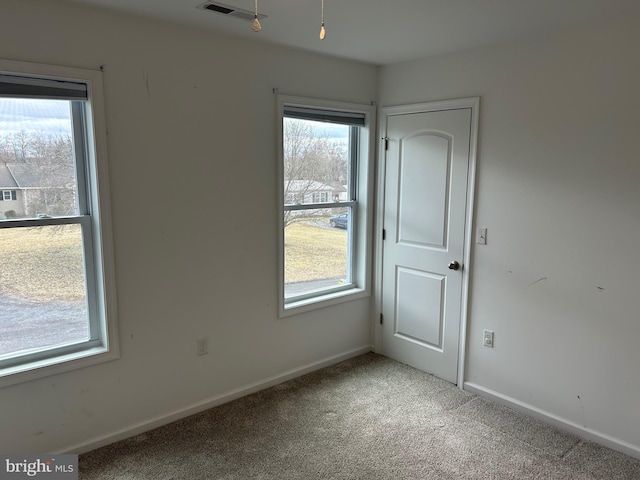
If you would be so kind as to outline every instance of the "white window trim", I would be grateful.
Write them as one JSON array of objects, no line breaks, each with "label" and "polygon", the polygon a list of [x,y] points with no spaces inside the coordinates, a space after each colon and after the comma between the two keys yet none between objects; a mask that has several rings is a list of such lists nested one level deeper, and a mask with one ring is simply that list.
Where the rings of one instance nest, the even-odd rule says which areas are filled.
[{"label": "white window trim", "polygon": [[[312,203],[328,203],[329,201],[329,192],[323,191],[319,192],[313,192],[312,195]],[[315,199],[317,198],[318,200]]]},{"label": "white window trim", "polygon": [[89,107],[86,117],[87,151],[89,195],[92,206],[93,238],[94,258],[102,260],[94,263],[94,273],[92,277],[96,285],[96,309],[98,313],[102,341],[100,345],[88,348],[81,351],[17,365],[0,370],[0,387],[11,385],[49,376],[113,360],[119,357],[113,254],[108,173],[106,150],[106,129],[104,113],[102,74],[101,70],[93,70],[4,60],[0,60],[0,73],[24,74],[29,76],[86,83],[88,87]]},{"label": "white window trim", "polygon": [[[374,159],[375,147],[376,110],[375,106],[277,94],[277,116],[278,180],[279,240],[279,284],[278,293],[279,317],[283,318],[326,307],[371,296],[372,247],[373,193]],[[354,267],[352,271],[353,286],[344,290],[321,293],[310,298],[285,303],[284,292],[284,213],[283,160],[283,121],[285,105],[314,108],[321,108],[360,113],[365,114],[365,125],[360,128],[360,146],[357,177],[357,210],[353,227],[354,243]]]}]

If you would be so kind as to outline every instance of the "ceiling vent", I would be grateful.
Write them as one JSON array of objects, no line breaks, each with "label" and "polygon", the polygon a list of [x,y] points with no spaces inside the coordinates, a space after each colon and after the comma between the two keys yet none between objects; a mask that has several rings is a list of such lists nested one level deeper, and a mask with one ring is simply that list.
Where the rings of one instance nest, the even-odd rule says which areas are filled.
[{"label": "ceiling vent", "polygon": [[[217,2],[208,1],[203,4],[197,6],[197,8],[210,11],[216,13],[230,17],[249,21],[253,21],[255,17],[254,13],[250,11],[237,8]],[[258,14],[258,19],[261,20],[267,16],[263,14]]]}]

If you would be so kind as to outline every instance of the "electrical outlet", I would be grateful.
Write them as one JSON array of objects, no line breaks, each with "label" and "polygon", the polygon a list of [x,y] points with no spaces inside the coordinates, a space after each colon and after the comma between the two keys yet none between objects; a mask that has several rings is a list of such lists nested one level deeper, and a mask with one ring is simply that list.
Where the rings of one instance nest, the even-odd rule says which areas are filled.
[{"label": "electrical outlet", "polygon": [[208,337],[201,337],[203,338],[198,338],[196,341],[196,352],[197,356],[207,355],[209,353],[208,344]]},{"label": "electrical outlet", "polygon": [[489,330],[484,330],[483,333],[483,345],[487,347],[493,348],[494,344],[494,332]]}]

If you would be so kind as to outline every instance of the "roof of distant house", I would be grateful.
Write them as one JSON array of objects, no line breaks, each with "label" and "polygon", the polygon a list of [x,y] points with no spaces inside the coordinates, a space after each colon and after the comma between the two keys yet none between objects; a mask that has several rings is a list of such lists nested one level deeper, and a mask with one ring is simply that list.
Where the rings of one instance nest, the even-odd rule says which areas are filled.
[{"label": "roof of distant house", "polygon": [[289,192],[305,192],[326,191],[330,191],[334,189],[331,186],[323,183],[312,180],[290,180],[289,182],[285,181],[285,189]]},{"label": "roof of distant house", "polygon": [[347,192],[347,186],[342,184],[338,182],[329,182],[328,185],[333,189],[334,193],[345,192]]},{"label": "roof of distant house", "polygon": [[4,164],[0,164],[0,189],[11,189],[19,187],[15,179],[11,173],[8,167]]},{"label": "roof of distant house", "polygon": [[32,188],[55,187],[68,187],[74,183],[75,179],[75,173],[72,165],[60,165],[44,164],[40,165],[33,163],[28,164],[0,164],[0,188],[17,188],[21,189]]}]

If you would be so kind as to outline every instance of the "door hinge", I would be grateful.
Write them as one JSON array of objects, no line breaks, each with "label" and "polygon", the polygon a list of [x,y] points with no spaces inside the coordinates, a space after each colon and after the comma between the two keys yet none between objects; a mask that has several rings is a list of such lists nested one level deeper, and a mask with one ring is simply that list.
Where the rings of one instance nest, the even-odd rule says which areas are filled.
[{"label": "door hinge", "polygon": [[383,229],[382,232],[382,239],[383,241],[386,240],[386,229]]},{"label": "door hinge", "polygon": [[383,315],[384,314],[380,313],[380,325],[384,324],[383,323]]}]

